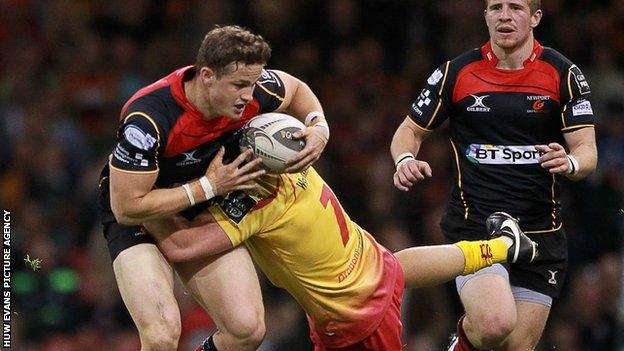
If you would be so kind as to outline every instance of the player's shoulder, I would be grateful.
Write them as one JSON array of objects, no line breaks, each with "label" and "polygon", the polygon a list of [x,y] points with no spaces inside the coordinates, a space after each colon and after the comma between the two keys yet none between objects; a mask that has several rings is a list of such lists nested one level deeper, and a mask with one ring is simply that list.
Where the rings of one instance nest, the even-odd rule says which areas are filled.
[{"label": "player's shoulder", "polygon": [[483,54],[480,48],[473,48],[463,52],[454,58],[450,61],[452,65],[461,66],[465,66],[470,64],[474,62],[483,60]]},{"label": "player's shoulder", "polygon": [[568,71],[571,67],[575,66],[573,62],[561,53],[551,47],[544,46],[541,54],[539,60],[547,63],[555,68],[559,71]]},{"label": "player's shoulder", "polygon": [[164,85],[157,88],[135,94],[126,104],[122,110],[121,116],[122,121],[131,116],[140,116],[151,120],[157,125],[163,129],[168,130],[184,112],[184,108],[180,105],[174,96],[170,85]]},{"label": "player's shoulder", "polygon": [[259,78],[256,83],[256,88],[254,89],[253,96],[260,106],[260,114],[277,110],[282,104],[284,102],[286,94],[286,89],[284,79],[288,76],[285,72],[273,69],[267,69],[263,69]]},{"label": "player's shoulder", "polygon": [[161,128],[166,128],[172,124],[179,115],[183,113],[183,109],[179,106],[173,97],[168,87],[163,87],[138,97],[132,101],[125,107],[122,113],[122,120],[126,120],[130,117],[142,117],[150,120]]},{"label": "player's shoulder", "polygon": [[477,62],[483,60],[483,56],[481,48],[473,48],[462,53],[449,61],[451,68],[456,68],[460,69],[472,63]]},{"label": "player's shoulder", "polygon": [[443,72],[448,71],[449,81],[454,81],[456,77],[461,73],[459,72],[466,72],[465,67],[473,67],[473,64],[480,62],[484,60],[481,48],[474,48],[464,52],[452,59],[444,63],[441,68]]},{"label": "player's shoulder", "polygon": [[150,118],[157,124],[164,127],[171,125],[184,110],[178,101],[180,97],[179,95],[177,100],[175,94],[183,94],[182,82],[184,79],[184,75],[191,71],[194,66],[188,66],[177,70],[137,91],[124,105],[121,111],[121,119],[123,120],[132,115],[146,116]]},{"label": "player's shoulder", "polygon": [[279,70],[274,69],[270,69],[264,68],[262,71],[260,76],[256,83],[256,85],[260,87],[262,91],[269,91],[279,95],[283,98],[285,89],[284,84],[284,78],[287,73]]}]

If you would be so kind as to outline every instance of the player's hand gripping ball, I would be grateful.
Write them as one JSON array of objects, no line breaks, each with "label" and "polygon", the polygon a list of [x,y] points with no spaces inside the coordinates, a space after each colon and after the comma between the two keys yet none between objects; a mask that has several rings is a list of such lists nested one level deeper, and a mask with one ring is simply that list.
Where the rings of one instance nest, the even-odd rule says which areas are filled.
[{"label": "player's hand gripping ball", "polygon": [[254,157],[260,157],[264,168],[269,172],[274,173],[283,173],[286,167],[284,163],[305,147],[305,139],[294,139],[292,134],[305,128],[305,125],[300,121],[289,115],[281,113],[266,113],[257,116],[248,121],[242,128],[242,135],[240,141],[241,152],[248,148],[254,152]]}]

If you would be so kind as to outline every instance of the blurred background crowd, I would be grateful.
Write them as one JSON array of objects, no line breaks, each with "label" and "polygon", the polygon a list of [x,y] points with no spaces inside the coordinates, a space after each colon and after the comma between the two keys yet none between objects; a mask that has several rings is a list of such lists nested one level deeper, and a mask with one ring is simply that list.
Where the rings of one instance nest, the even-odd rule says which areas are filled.
[{"label": "blurred background crowd", "polygon": [[[332,129],[332,138],[317,168],[338,195],[349,214],[393,251],[408,246],[444,242],[438,224],[449,195],[452,159],[445,130],[432,134],[420,155],[432,165],[434,176],[408,193],[401,193],[391,185],[394,168],[389,152],[390,138],[426,79],[440,63],[487,41],[482,0],[329,0],[325,1],[303,0],[129,0],[0,0],[0,207],[12,210],[12,307],[13,345],[20,350],[68,351],[89,350],[139,350],[138,336],[119,296],[97,214],[96,202],[98,174],[114,144],[115,127],[121,105],[138,89],[180,67],[192,63],[204,33],[217,24],[241,24],[265,36],[275,51],[269,66],[287,71],[306,81],[320,97]],[[589,179],[575,184],[562,179],[566,227],[570,243],[570,269],[563,295],[555,305],[539,350],[623,350],[622,248],[624,204],[624,0],[544,0],[544,17],[535,34],[542,44],[556,48],[582,68],[592,88],[599,156],[598,170]],[[409,291],[403,308],[406,350],[441,350],[461,313],[453,283],[441,287]],[[263,280],[268,333],[262,350],[310,350],[304,316],[292,299]],[[177,290],[184,328],[179,350],[190,350],[214,328],[210,319],[179,286]],[[35,271],[25,265],[24,257],[41,258],[43,267]]]}]

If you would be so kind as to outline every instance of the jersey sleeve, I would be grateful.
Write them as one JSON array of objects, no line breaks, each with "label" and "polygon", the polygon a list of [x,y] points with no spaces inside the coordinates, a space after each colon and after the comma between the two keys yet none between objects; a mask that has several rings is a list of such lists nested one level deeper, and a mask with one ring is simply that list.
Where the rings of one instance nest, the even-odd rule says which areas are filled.
[{"label": "jersey sleeve", "polygon": [[594,125],[594,116],[592,106],[590,101],[591,93],[589,85],[585,77],[581,71],[576,65],[572,65],[568,70],[564,80],[562,78],[561,87],[561,100],[563,103],[561,117],[562,126],[561,127],[563,132],[569,132],[586,127],[590,127]]},{"label": "jersey sleeve", "polygon": [[125,171],[147,173],[158,171],[158,151],[161,146],[161,138],[159,129],[151,116],[145,113],[136,111],[128,113],[118,131],[118,140],[112,154],[110,165],[115,168]]},{"label": "jersey sleeve", "polygon": [[450,62],[446,62],[435,70],[427,80],[425,86],[411,106],[408,116],[416,125],[425,130],[431,130],[436,128],[441,125],[448,116],[448,112],[450,108],[449,100],[447,91],[448,89],[445,85],[448,81],[447,77],[449,72],[449,68]]},{"label": "jersey sleeve", "polygon": [[275,71],[271,70],[263,70],[259,79],[256,83],[253,94],[254,99],[259,102],[260,108],[259,113],[265,113],[274,111],[278,109],[284,101],[285,91],[284,84]]}]

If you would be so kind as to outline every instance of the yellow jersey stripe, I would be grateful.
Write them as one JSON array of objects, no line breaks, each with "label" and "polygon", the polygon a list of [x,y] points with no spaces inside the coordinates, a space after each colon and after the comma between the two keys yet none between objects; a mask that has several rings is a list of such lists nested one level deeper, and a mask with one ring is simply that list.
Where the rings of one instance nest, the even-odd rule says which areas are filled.
[{"label": "yellow jersey stripe", "polygon": [[465,199],[463,190],[462,185],[462,180],[460,167],[459,162],[459,157],[458,152],[454,143],[452,139],[450,139],[450,142],[454,153],[458,175],[458,187],[460,191],[460,198],[464,207],[464,219],[468,219],[469,209],[469,205],[468,207],[467,202]]}]

